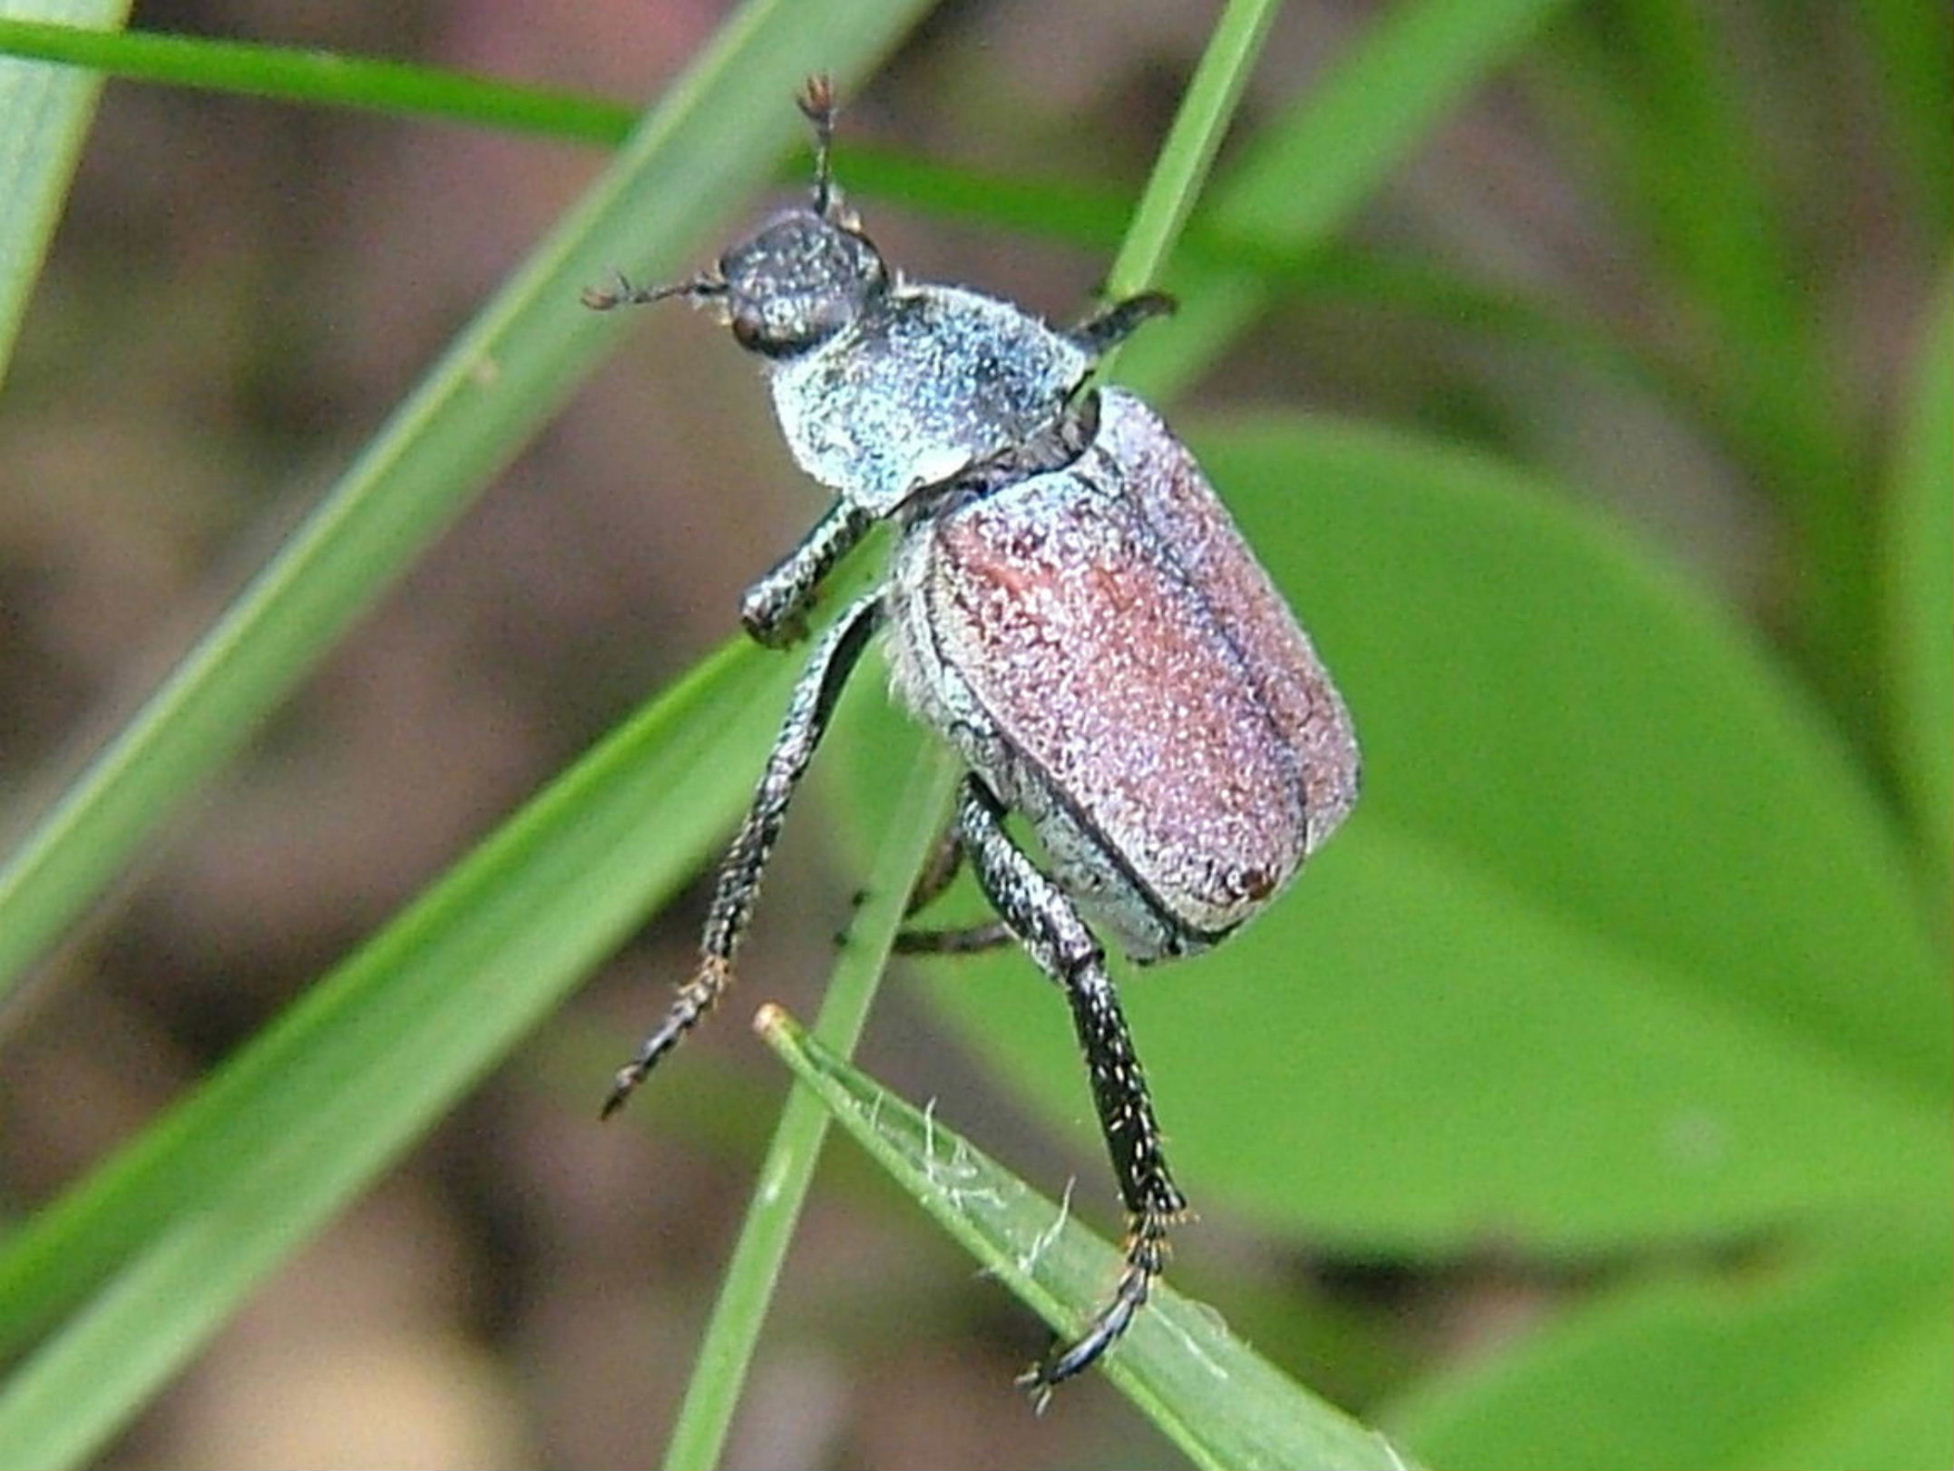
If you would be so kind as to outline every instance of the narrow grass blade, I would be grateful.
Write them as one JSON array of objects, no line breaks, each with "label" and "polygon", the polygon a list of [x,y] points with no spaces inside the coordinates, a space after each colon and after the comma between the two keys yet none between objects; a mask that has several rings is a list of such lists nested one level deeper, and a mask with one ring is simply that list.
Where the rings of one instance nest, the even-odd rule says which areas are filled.
[{"label": "narrow grass blade", "polygon": [[[684,883],[737,809],[779,710],[784,664],[743,645],[721,653],[579,763],[174,1110],[62,1200],[15,1232],[0,1255],[0,1353],[82,1298],[96,1295],[15,1371],[0,1394],[0,1462],[57,1467],[85,1460],[198,1348],[258,1282],[362,1190],[638,924],[645,912]],[[603,1079],[592,1077],[592,1127]]]},{"label": "narrow grass blade", "polygon": [[315,103],[503,129],[607,145],[623,142],[638,119],[636,111],[611,101],[399,62],[324,50],[142,32],[118,32],[0,17],[0,54],[59,63],[126,79],[254,96],[294,103]]},{"label": "narrow grass blade", "polygon": [[1232,0],[1216,26],[1154,166],[1148,187],[1108,276],[1108,291],[1115,298],[1140,292],[1156,280],[1174,246],[1201,190],[1279,6],[1276,0]]},{"label": "narrow grass blade", "polygon": [[[668,1471],[694,1471],[717,1463],[827,1130],[828,1115],[813,1094],[797,1088],[783,1109],[721,1288],[664,1461]],[[914,880],[941,828],[958,768],[948,748],[934,742],[925,758],[911,760],[911,779],[893,814],[868,882],[866,899],[856,915],[815,1026],[829,1048],[846,1057],[860,1037]]]},{"label": "narrow grass blade", "polygon": [[1954,269],[1946,269],[1921,314],[1912,382],[1898,436],[1889,488],[1882,548],[1889,742],[1902,787],[1911,804],[1914,829],[1925,853],[1932,912],[1944,922],[1946,885],[1954,869],[1954,837],[1948,817],[1954,810],[1954,739],[1950,738],[1950,711],[1954,709],[1954,568],[1948,553],[1949,532],[1954,528]]},{"label": "narrow grass blade", "polygon": [[1877,95],[1904,161],[1911,167],[1927,228],[1944,235],[1954,223],[1954,161],[1947,146],[1947,120],[1954,111],[1954,70],[1947,62],[1954,49],[1954,16],[1935,0],[1871,0],[1855,9],[1854,18],[1863,26],[1872,50],[1872,65],[1884,83]]},{"label": "narrow grass blade", "polygon": [[[1217,232],[1249,238],[1299,256],[1324,243],[1469,91],[1518,51],[1566,0],[1410,0],[1385,12],[1339,65],[1283,119],[1276,120],[1216,188],[1206,218]],[[1171,274],[1168,283],[1183,299],[1183,311],[1171,326],[1138,336],[1122,355],[1120,376],[1154,398],[1168,398],[1199,375],[1257,317],[1271,291],[1253,270],[1192,267]]]},{"label": "narrow grass blade", "polygon": [[[100,80],[81,73],[0,57],[0,198],[6,205],[0,212],[0,382],[4,382],[6,367],[50,237],[61,211],[80,146],[93,113]],[[127,0],[33,0],[10,9],[26,9],[43,19],[61,19],[80,27],[116,27],[127,17]],[[16,23],[0,19],[0,27]]]},{"label": "narrow grass blade", "polygon": [[[938,1122],[932,1109],[917,1111],[805,1034],[783,1010],[769,1006],[756,1024],[761,1034],[848,1133],[966,1249],[1059,1332],[1076,1331],[1119,1274],[1119,1253],[1056,1206]],[[1104,1364],[1104,1372],[1200,1467],[1302,1471],[1319,1467],[1347,1471],[1397,1471],[1408,1464],[1387,1441],[1297,1385],[1229,1332],[1215,1311],[1163,1285]]]}]

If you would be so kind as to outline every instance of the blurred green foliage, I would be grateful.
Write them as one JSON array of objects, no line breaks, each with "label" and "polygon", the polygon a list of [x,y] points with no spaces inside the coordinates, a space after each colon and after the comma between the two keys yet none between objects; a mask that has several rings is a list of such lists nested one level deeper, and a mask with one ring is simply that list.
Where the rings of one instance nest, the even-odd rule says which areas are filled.
[{"label": "blurred green foliage", "polygon": [[[1187,310],[1136,343],[1121,370],[1163,398],[1282,312],[1334,297],[1353,309],[1428,316],[1572,372],[1654,383],[1674,426],[1715,446],[1770,518],[1786,571],[1768,611],[1734,611],[1524,453],[1533,439],[1484,385],[1435,382],[1402,431],[1280,409],[1177,416],[1324,651],[1355,710],[1370,765],[1360,812],[1287,900],[1233,945],[1127,988],[1182,1177],[1198,1204],[1340,1259],[1416,1268],[1494,1258],[1575,1290],[1550,1324],[1492,1355],[1431,1367],[1381,1408],[1392,1431],[1432,1466],[1921,1466],[1954,1460],[1949,941],[1945,912],[1954,798],[1954,303],[1951,18],[1934,2],[1720,10],[1661,0],[1568,7],[1506,3],[1396,6],[1328,82],[1242,139],[1167,276]],[[250,1285],[248,1271],[192,1301],[170,1283],[207,1280],[199,1250],[264,1271],[355,1193],[696,859],[738,802],[774,712],[755,654],[736,652],[658,705],[465,864],[198,1097],[0,1250],[0,1326],[14,1350],[61,1325],[0,1393],[0,1427],[70,1463],[140,1401]],[[1494,65],[1507,61],[1572,172],[1610,202],[1615,252],[1638,265],[1644,312],[1463,275],[1451,263],[1334,239],[1360,201]],[[286,561],[246,597],[293,594],[283,639],[234,614],[195,677],[255,646],[260,677],[225,704],[159,703],[178,756],[97,769],[100,820],[44,828],[0,895],[13,975],[134,855],[150,825],[231,749],[446,512],[360,513],[385,555],[342,554],[338,586]],[[435,483],[459,505],[618,328],[537,308],[562,282],[679,257],[691,239],[645,240],[624,173],[484,318],[345,488],[405,507]],[[809,51],[780,8],[757,5],[737,88],[707,66],[629,155],[697,191],[702,225],[774,156],[793,121],[743,126],[734,93],[782,94]],[[1912,306],[1905,382],[1868,394],[1838,341],[1855,282],[1845,155],[1827,145],[1851,123],[1892,178],[1885,231],[1941,263]],[[1064,1010],[1007,955],[928,984],[947,1018],[1041,1113],[1090,1138]],[[1101,194],[868,158],[849,184],[952,214],[1078,239],[1120,218]],[[889,798],[886,716],[858,698],[830,762],[865,823]],[[598,128],[588,104],[524,94],[499,115],[512,131]],[[372,97],[351,68],[339,100],[412,109],[416,79],[390,69]],[[48,222],[20,211],[7,289],[22,297]],[[601,810],[661,854],[574,839]],[[276,56],[247,84],[224,52],[204,80],[279,94]],[[267,1128],[307,1117],[306,1146],[254,1155]],[[427,109],[461,111],[468,79],[428,77]],[[894,10],[849,43],[863,61],[906,19]],[[98,1418],[77,1431],[71,1390],[107,1384]],[[514,960],[509,987],[480,991],[484,949]],[[347,1049],[330,1070],[282,1065],[323,1044]],[[58,184],[72,151],[52,146],[28,164]],[[526,389],[517,420],[476,399]],[[1857,61],[1823,68],[1813,34]],[[501,379],[472,374],[489,342]],[[1472,421],[1479,443],[1432,430]],[[475,1027],[440,1009],[461,995]]]}]

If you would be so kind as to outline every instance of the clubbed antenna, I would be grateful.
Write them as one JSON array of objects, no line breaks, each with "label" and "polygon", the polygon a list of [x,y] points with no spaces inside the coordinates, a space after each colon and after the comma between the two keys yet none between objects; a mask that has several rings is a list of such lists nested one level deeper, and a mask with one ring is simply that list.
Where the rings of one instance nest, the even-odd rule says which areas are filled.
[{"label": "clubbed antenna", "polygon": [[838,109],[831,77],[822,72],[809,77],[798,101],[800,109],[813,127],[815,135],[815,167],[814,210],[824,218],[831,218],[836,199],[831,154],[836,115]]},{"label": "clubbed antenna", "polygon": [[623,273],[618,273],[611,289],[586,287],[581,294],[582,303],[588,308],[597,311],[607,311],[620,306],[648,304],[676,297],[684,297],[695,301],[708,300],[725,295],[727,288],[724,281],[712,276],[701,275],[685,281],[647,288],[635,286]]}]

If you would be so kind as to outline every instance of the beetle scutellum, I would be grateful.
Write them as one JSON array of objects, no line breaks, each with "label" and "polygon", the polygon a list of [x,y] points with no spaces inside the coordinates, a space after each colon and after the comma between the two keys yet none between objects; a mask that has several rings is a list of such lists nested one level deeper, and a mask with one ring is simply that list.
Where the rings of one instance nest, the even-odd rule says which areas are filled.
[{"label": "beetle scutellum", "polygon": [[[800,103],[817,133],[817,172],[810,204],[778,214],[701,276],[672,286],[585,294],[595,309],[680,297],[716,306],[741,344],[766,359],[779,423],[797,462],[838,499],[798,547],[745,594],[741,621],[762,644],[793,642],[825,576],[876,520],[894,518],[902,535],[884,582],[847,608],[816,643],[743,824],[720,869],[697,970],[611,1090],[610,1114],[722,994],[783,817],[846,680],[877,629],[887,629],[895,690],[968,764],[945,845],[913,896],[912,912],[932,899],[967,858],[1000,920],[972,930],[906,933],[906,951],[967,951],[1015,939],[1067,996],[1130,1223],[1120,1281],[1075,1341],[1059,1344],[1024,1377],[1038,1396],[1095,1361],[1124,1332],[1165,1265],[1167,1228],[1186,1208],[1162,1155],[1159,1127],[1093,924],[1142,964],[1196,952],[1218,943],[1268,904],[1343,819],[1357,795],[1358,757],[1346,709],[1313,649],[1187,450],[1137,397],[1086,385],[1097,358],[1169,303],[1155,294],[1128,299],[1063,332],[1007,303],[955,286],[906,282],[889,267],[842,202],[831,175],[832,92],[815,78]],[[1003,822],[1022,812],[1042,845],[1049,871],[1016,844]]]}]

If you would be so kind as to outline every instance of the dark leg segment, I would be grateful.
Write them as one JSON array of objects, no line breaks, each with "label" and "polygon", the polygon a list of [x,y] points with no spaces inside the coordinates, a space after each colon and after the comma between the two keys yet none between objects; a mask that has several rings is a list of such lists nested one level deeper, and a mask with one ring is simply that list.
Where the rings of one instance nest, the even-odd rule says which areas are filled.
[{"label": "dark leg segment", "polygon": [[1178,305],[1171,296],[1160,292],[1147,292],[1112,304],[1068,331],[1065,335],[1078,346],[1095,358],[1104,355],[1122,342],[1146,321],[1174,312]]},{"label": "dark leg segment", "polygon": [[741,621],[748,634],[757,642],[768,647],[783,647],[806,636],[805,617],[822,583],[837,563],[862,540],[874,519],[847,500],[837,500],[789,555],[749,588],[742,598]]},{"label": "dark leg segment", "polygon": [[[938,929],[907,928],[898,933],[893,946],[895,953],[918,955],[966,955],[1012,944],[1017,937],[1000,919],[964,928]],[[964,865],[964,849],[958,823],[953,819],[943,832],[917,880],[906,904],[905,917],[912,917],[928,907],[949,888]]]},{"label": "dark leg segment", "polygon": [[987,896],[1034,961],[1065,990],[1088,1067],[1096,1109],[1130,1218],[1123,1271],[1110,1301],[1098,1311],[1075,1342],[1058,1345],[1021,1379],[1042,1400],[1052,1387],[1089,1366],[1120,1337],[1145,1302],[1167,1259],[1166,1228],[1185,1212],[1185,1201],[1170,1177],[1144,1076],[1104,961],[1104,953],[1067,896],[1025,856],[1004,831],[1002,804],[975,775],[967,777],[959,798],[958,821],[963,844]]},{"label": "dark leg segment", "polygon": [[768,860],[797,787],[827,727],[839,695],[885,613],[878,593],[853,603],[823,637],[795,687],[785,719],[744,820],[722,863],[702,939],[699,965],[691,979],[681,986],[663,1022],[645,1041],[632,1061],[619,1071],[602,1110],[606,1118],[617,1110],[664,1056],[714,1006],[731,981],[733,957],[749,923]]},{"label": "dark leg segment", "polygon": [[964,857],[961,837],[956,820],[953,816],[939,836],[910,893],[904,912],[905,918],[913,917],[929,906],[948,889],[962,869]]},{"label": "dark leg segment", "polygon": [[963,928],[918,930],[906,928],[895,937],[894,948],[895,953],[913,955],[965,955],[983,952],[1013,943],[1017,937],[1003,921],[998,920]]}]

